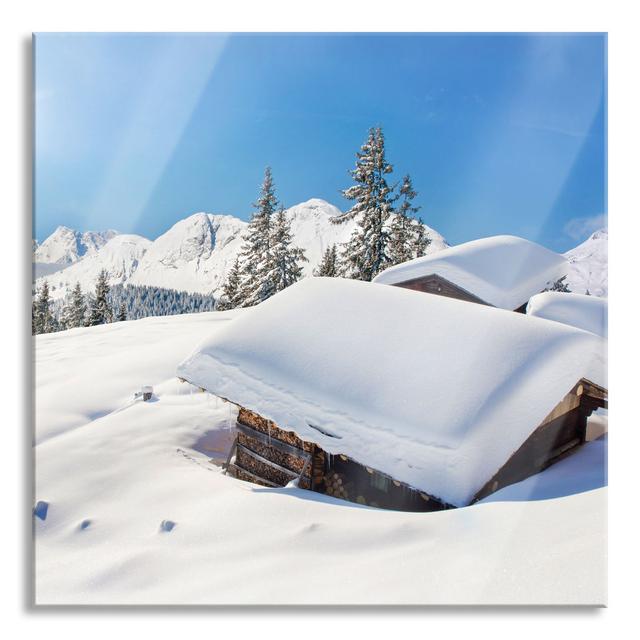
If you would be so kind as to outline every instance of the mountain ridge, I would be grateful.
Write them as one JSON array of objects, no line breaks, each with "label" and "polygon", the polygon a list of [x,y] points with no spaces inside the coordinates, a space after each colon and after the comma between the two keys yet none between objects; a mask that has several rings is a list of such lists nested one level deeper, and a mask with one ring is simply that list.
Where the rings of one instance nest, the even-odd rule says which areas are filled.
[{"label": "mountain ridge", "polygon": [[[110,284],[125,284],[152,286],[175,289],[184,292],[218,295],[226,276],[243,244],[242,235],[249,224],[233,215],[197,212],[178,221],[153,241],[134,234],[119,234],[112,237],[96,252],[80,258],[52,274],[43,274],[35,280],[38,287],[45,278],[49,281],[52,299],[57,299],[65,296],[79,281],[84,292],[92,290],[101,265],[107,270]],[[343,213],[337,207],[319,198],[312,198],[287,209],[294,244],[304,249],[308,260],[303,266],[303,276],[309,276],[320,262],[325,249],[333,243],[339,244],[347,241],[357,223],[353,220],[340,224],[331,223],[331,218]],[[432,252],[448,246],[441,234],[425,225],[432,242],[428,252]],[[137,251],[124,251],[116,239],[123,236],[136,238]]]},{"label": "mountain ridge", "polygon": [[[34,240],[34,259],[53,256],[58,262],[33,264],[37,287],[46,279],[49,283],[53,300],[63,298],[79,281],[84,292],[93,290],[98,273],[103,268],[107,270],[110,284],[127,284],[165,288],[197,294],[218,295],[228,272],[240,251],[243,243],[242,237],[249,223],[232,215],[200,211],[179,220],[153,241],[137,234],[120,234],[112,230],[83,233],[61,226],[39,246]],[[338,225],[330,220],[342,213],[339,208],[321,198],[312,198],[287,208],[294,243],[304,249],[308,260],[303,266],[303,276],[310,276],[328,246],[346,242],[357,224],[355,219]],[[608,296],[607,249],[608,231],[601,228],[579,245],[564,254],[570,264],[566,281],[571,291],[604,297]],[[426,231],[432,239],[428,254],[449,246],[442,235],[425,224]]]},{"label": "mountain ridge", "polygon": [[603,228],[594,232],[583,242],[563,255],[569,260],[569,272],[567,276],[567,283],[571,291],[577,293],[588,293],[600,297],[608,297],[608,229]]}]

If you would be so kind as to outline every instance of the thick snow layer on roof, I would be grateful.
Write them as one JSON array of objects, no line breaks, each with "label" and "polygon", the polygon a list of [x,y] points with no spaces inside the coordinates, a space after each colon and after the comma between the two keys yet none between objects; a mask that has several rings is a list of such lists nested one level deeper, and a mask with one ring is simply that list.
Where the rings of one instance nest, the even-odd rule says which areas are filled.
[{"label": "thick snow layer on roof", "polygon": [[608,331],[608,302],[606,298],[601,298],[579,294],[556,292],[545,292],[532,297],[527,306],[527,314],[533,316],[555,321],[585,330],[606,338]]},{"label": "thick snow layer on roof", "polygon": [[375,278],[374,282],[384,284],[396,284],[428,275],[437,274],[493,306],[513,310],[527,302],[529,298],[544,289],[547,283],[554,281],[568,272],[568,263],[564,257],[537,244],[515,236],[502,235],[475,240],[448,248],[434,254],[406,262],[387,269]]},{"label": "thick snow layer on roof", "polygon": [[331,453],[342,453],[457,506],[466,504],[582,376],[604,385],[604,341],[597,336],[563,325],[487,307],[395,287],[386,287],[352,280],[313,278],[301,281],[230,322],[178,367],[179,376],[220,396],[251,409]]}]

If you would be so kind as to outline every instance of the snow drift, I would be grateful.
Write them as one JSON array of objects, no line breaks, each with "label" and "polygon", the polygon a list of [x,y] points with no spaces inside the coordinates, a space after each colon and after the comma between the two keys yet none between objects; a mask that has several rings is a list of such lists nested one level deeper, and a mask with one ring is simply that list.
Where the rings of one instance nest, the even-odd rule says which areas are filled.
[{"label": "snow drift", "polygon": [[[375,604],[397,605],[562,604],[601,605],[606,602],[606,497],[604,460],[599,443],[589,443],[578,453],[520,484],[507,487],[486,500],[492,503],[435,513],[407,513],[367,508],[304,490],[263,488],[224,476],[197,444],[208,434],[224,434],[236,416],[232,406],[173,378],[176,363],[202,340],[255,309],[208,313],[138,320],[35,336],[36,429],[34,518],[35,558],[35,600],[38,605]],[[143,384],[154,385],[154,402],[132,402],[132,394]],[[312,579],[300,579],[300,567]]]},{"label": "snow drift", "polygon": [[526,303],[531,296],[539,292],[547,285],[567,273],[568,265],[564,257],[528,240],[513,236],[503,235],[480,239],[447,248],[435,254],[415,259],[390,268],[379,274],[373,281],[380,284],[394,284],[433,274],[439,275],[491,305],[512,311]]},{"label": "snow drift", "polygon": [[297,283],[228,324],[178,367],[178,375],[194,384],[255,411],[331,453],[341,453],[456,506],[465,505],[582,377],[605,386],[604,340],[574,328],[484,306],[398,288],[342,279],[311,278]]}]

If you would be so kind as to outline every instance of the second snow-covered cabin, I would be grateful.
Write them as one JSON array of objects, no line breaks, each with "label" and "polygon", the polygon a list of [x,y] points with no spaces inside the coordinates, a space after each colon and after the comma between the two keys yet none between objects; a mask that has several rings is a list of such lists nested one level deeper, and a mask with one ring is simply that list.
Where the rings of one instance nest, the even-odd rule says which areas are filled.
[{"label": "second snow-covered cabin", "polygon": [[375,278],[373,282],[396,286],[501,308],[523,312],[529,299],[566,274],[568,269],[568,263],[564,257],[528,240],[514,236],[502,235],[475,240],[448,248],[386,269]]},{"label": "second snow-covered cabin", "polygon": [[295,479],[300,487],[363,504],[399,510],[428,511],[467,505],[497,489],[530,476],[576,449],[585,440],[587,415],[606,403],[605,346],[602,338],[561,324],[438,296],[428,296],[405,289],[336,278],[306,278],[263,303],[238,315],[178,367],[178,376],[238,406],[237,437],[227,470],[238,478],[267,486],[284,486]]},{"label": "second snow-covered cabin", "polygon": [[527,306],[527,315],[551,320],[579,328],[601,336],[607,339],[608,333],[608,299],[582,294],[548,291],[532,297]]}]

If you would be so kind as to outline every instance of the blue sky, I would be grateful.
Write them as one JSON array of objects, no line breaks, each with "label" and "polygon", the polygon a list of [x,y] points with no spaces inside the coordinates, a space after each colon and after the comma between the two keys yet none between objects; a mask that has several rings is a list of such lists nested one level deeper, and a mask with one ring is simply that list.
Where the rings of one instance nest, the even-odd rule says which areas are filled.
[{"label": "blue sky", "polygon": [[38,34],[35,46],[35,236],[41,241],[61,223],[81,230],[111,228],[155,238],[179,219],[197,211],[229,213],[248,219],[267,163],[272,166],[279,197],[286,207],[315,196],[348,208],[339,191],[351,184],[348,172],[370,126],[382,125],[395,178],[411,173],[424,220],[453,243],[500,233],[521,235],[563,252],[606,223],[606,36],[599,34],[291,34],[273,35],[147,34]]}]

